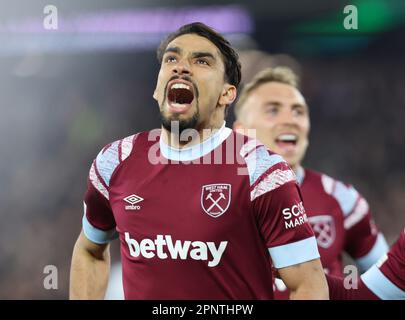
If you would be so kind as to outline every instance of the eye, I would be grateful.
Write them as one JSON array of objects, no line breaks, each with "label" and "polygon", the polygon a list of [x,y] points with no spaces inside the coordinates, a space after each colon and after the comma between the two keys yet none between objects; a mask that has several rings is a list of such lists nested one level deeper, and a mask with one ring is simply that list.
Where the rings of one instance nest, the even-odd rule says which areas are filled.
[{"label": "eye", "polygon": [[197,59],[196,62],[197,64],[208,65],[209,65],[208,61],[204,59]]},{"label": "eye", "polygon": [[168,63],[172,63],[177,61],[176,57],[172,56],[168,56],[165,58],[165,62]]},{"label": "eye", "polygon": [[269,106],[265,108],[265,114],[274,116],[278,114],[279,108],[276,106]]},{"label": "eye", "polygon": [[293,114],[296,116],[301,116],[305,115],[305,111],[304,108],[300,107],[295,107],[293,110]]}]

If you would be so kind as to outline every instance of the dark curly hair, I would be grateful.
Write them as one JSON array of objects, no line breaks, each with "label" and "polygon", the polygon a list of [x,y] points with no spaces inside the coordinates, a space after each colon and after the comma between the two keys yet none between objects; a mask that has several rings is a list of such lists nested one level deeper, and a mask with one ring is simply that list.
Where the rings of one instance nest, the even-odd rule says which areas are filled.
[{"label": "dark curly hair", "polygon": [[168,44],[176,38],[185,34],[196,34],[209,40],[220,50],[225,67],[225,79],[228,83],[238,87],[241,79],[241,66],[238,54],[231,46],[228,40],[227,40],[220,34],[206,25],[200,22],[195,22],[183,26],[174,32],[168,35],[167,38],[162,41],[157,50],[157,57],[160,64],[162,62],[163,56]]}]

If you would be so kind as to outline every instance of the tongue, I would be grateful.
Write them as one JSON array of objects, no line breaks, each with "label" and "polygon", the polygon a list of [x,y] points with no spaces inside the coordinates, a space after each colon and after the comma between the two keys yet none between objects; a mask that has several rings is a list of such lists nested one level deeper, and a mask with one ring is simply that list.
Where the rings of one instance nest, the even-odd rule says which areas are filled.
[{"label": "tongue", "polygon": [[278,146],[279,147],[286,150],[293,150],[296,144],[294,143],[296,142],[283,141],[277,140],[276,142]]}]

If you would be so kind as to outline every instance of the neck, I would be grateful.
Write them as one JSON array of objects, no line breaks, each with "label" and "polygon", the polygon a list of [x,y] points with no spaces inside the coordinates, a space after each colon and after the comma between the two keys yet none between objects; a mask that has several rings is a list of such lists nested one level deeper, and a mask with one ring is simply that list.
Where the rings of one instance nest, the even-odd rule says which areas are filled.
[{"label": "neck", "polygon": [[201,125],[199,128],[188,130],[180,134],[174,133],[171,132],[162,127],[161,137],[166,144],[171,147],[179,149],[186,148],[196,145],[201,143],[219,131],[224,125],[224,119],[220,119],[217,121],[215,121],[207,125]]},{"label": "neck", "polygon": [[294,165],[290,165],[291,169],[295,172],[293,173],[297,174],[299,169],[300,167],[301,169],[301,165],[300,164],[296,164]]}]

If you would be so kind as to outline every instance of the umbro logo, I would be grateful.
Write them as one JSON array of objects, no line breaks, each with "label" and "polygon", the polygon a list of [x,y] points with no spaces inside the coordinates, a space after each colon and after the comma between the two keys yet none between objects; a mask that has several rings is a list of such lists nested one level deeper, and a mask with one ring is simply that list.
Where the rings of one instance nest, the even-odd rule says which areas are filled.
[{"label": "umbro logo", "polygon": [[141,206],[136,204],[144,200],[143,198],[134,194],[128,196],[123,199],[124,201],[130,204],[130,205],[125,206],[125,209],[128,210],[140,210],[141,208]]}]

